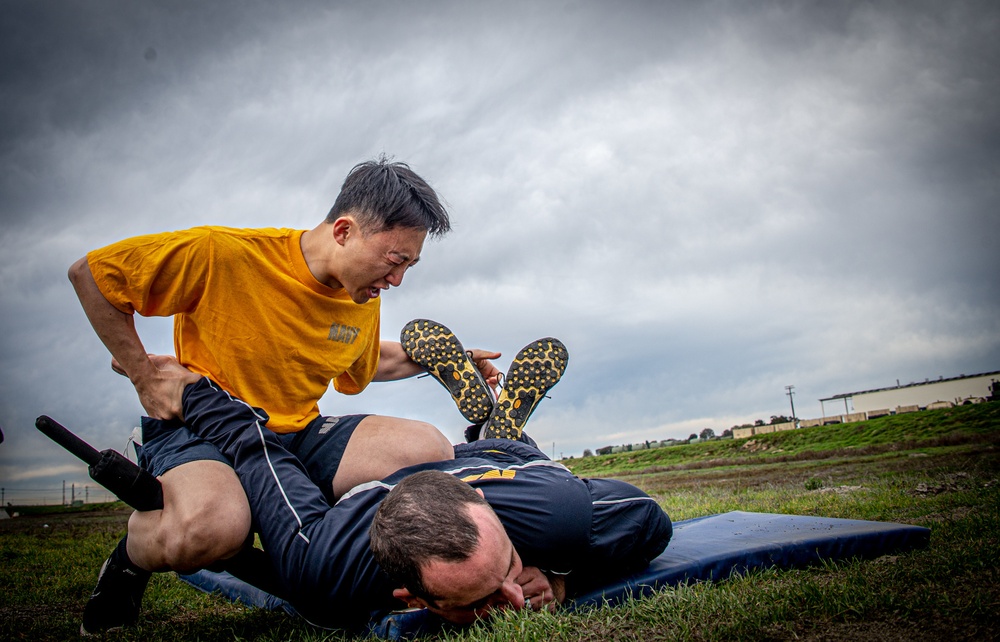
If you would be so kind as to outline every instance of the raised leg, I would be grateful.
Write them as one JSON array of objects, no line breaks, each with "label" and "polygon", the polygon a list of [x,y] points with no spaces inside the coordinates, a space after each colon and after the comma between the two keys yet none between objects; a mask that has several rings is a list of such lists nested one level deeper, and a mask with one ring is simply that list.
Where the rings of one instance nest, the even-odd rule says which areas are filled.
[{"label": "raised leg", "polygon": [[372,415],[359,422],[346,447],[341,462],[333,481],[334,496],[338,498],[358,484],[381,479],[402,468],[421,463],[454,459],[454,450],[449,440],[433,425],[418,421]]}]

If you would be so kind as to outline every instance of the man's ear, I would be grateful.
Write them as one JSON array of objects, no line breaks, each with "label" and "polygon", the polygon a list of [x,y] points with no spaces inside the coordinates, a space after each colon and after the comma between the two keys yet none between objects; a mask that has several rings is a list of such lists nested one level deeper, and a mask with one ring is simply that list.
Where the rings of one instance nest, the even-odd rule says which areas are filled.
[{"label": "man's ear", "polygon": [[335,241],[339,244],[343,246],[349,235],[357,232],[357,225],[353,218],[349,216],[340,216],[332,225],[332,233]]},{"label": "man's ear", "polygon": [[480,488],[475,488],[475,492],[479,494],[480,496],[481,497],[485,499],[485,496],[483,490]]},{"label": "man's ear", "polygon": [[407,608],[427,608],[428,604],[422,599],[413,595],[407,588],[398,588],[393,591],[393,596],[407,604]]}]

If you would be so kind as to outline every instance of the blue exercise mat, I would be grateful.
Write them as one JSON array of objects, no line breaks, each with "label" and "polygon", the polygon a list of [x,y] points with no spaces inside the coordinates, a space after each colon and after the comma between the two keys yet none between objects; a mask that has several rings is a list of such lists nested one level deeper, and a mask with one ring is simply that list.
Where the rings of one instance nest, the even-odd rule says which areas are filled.
[{"label": "blue exercise mat", "polygon": [[[735,511],[675,523],[672,538],[666,550],[644,570],[594,591],[576,597],[567,607],[571,609],[589,605],[618,604],[632,596],[637,597],[647,595],[661,588],[691,581],[721,581],[734,574],[756,569],[802,567],[824,560],[839,560],[858,557],[869,558],[921,548],[928,544],[931,532],[927,528],[893,523]],[[252,606],[295,612],[288,604],[224,573],[202,571],[180,578],[205,592],[217,592],[233,600]],[[381,637],[391,639],[410,638],[435,627],[437,623],[422,609],[389,614],[371,625],[371,631]]]},{"label": "blue exercise mat", "polygon": [[576,598],[573,605],[618,603],[630,596],[640,597],[666,586],[674,586],[690,581],[721,581],[734,574],[756,569],[804,567],[822,560],[839,560],[858,557],[868,558],[925,547],[929,542],[930,530],[922,527],[892,523],[817,517],[735,511],[675,523],[673,536],[666,550],[644,570],[620,581]]}]

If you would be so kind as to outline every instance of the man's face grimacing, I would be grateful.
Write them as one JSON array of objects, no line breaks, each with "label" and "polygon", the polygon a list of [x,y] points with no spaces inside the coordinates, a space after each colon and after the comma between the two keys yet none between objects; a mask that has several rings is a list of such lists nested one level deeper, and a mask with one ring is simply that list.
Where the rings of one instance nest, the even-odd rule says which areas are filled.
[{"label": "man's face grimacing", "polygon": [[415,598],[408,600],[411,606],[425,606],[432,612],[453,623],[468,624],[494,610],[502,610],[507,608],[522,609],[525,603],[522,588],[516,581],[522,571],[521,560],[498,518],[488,506],[470,505],[468,509],[479,530],[479,546],[466,560],[459,562],[433,560],[422,567],[422,578],[425,589],[431,597],[426,600]]},{"label": "man's face grimacing", "polygon": [[[427,231],[421,228],[394,228],[387,230],[366,233],[348,216],[334,223],[334,236],[345,252],[337,278],[355,303],[362,304],[379,296],[382,290],[386,290],[391,286],[401,285],[405,271],[418,262]],[[346,220],[353,224],[337,225]]]}]

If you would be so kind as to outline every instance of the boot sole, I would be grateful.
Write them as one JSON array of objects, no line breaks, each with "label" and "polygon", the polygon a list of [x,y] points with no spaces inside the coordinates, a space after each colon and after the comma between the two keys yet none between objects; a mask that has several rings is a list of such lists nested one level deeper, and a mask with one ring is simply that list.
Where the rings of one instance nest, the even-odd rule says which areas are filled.
[{"label": "boot sole", "polygon": [[568,362],[568,352],[562,342],[553,338],[544,338],[531,343],[520,351],[513,361],[504,382],[503,388],[495,404],[494,409],[481,432],[481,438],[495,438],[518,439],[521,435],[526,422],[548,390],[558,383],[566,369]]},{"label": "boot sole", "polygon": [[487,420],[493,408],[493,398],[485,381],[457,338],[448,328],[439,323],[422,318],[407,323],[401,331],[400,342],[407,355],[423,368],[449,391],[463,417],[471,423],[479,424]]}]

